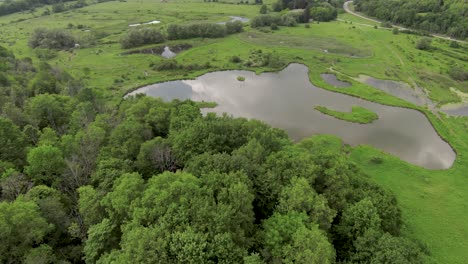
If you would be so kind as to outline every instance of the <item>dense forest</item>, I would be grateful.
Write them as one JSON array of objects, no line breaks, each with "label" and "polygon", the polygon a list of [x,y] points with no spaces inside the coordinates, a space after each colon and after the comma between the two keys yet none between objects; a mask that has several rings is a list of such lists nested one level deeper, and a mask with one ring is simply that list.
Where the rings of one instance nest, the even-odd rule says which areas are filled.
[{"label": "dense forest", "polygon": [[199,103],[188,101],[167,102],[144,96],[131,97],[114,105],[101,90],[88,88],[61,69],[27,58],[17,58],[5,48],[0,47],[0,238],[0,263],[322,263],[423,263],[426,249],[418,243],[400,236],[401,214],[393,194],[376,185],[347,158],[348,147],[335,138],[322,136],[305,139],[298,143],[291,142],[284,131],[273,128],[259,121],[214,114],[201,115]]},{"label": "dense forest", "polygon": [[383,20],[424,31],[431,33],[442,33],[454,37],[464,39],[468,36],[468,5],[465,0],[427,0],[423,1],[411,0],[412,1],[404,0],[391,1],[383,0],[355,0],[354,3],[356,11],[362,12],[370,16]]}]

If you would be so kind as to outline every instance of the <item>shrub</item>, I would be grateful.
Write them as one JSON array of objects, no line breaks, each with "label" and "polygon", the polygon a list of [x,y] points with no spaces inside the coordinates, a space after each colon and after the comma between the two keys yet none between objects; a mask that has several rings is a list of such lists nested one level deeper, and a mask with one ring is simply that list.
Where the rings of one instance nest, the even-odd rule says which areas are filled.
[{"label": "shrub", "polygon": [[459,81],[467,81],[468,79],[468,71],[464,70],[462,67],[458,66],[454,66],[449,69],[448,73],[452,79]]},{"label": "shrub", "polygon": [[233,56],[230,58],[230,62],[235,63],[240,63],[241,62],[241,58],[238,56]]},{"label": "shrub", "polygon": [[251,27],[254,28],[269,26],[270,26],[273,24],[277,24],[277,25],[281,23],[281,17],[277,15],[265,14],[266,15],[262,15],[254,17],[251,22]]},{"label": "shrub", "polygon": [[243,31],[243,25],[241,21],[234,21],[232,22],[227,22],[225,25],[227,34],[231,34],[238,33]]},{"label": "shrub", "polygon": [[314,5],[310,10],[310,16],[315,20],[321,22],[325,22],[330,21],[336,19],[337,15],[337,11],[334,7],[327,3],[320,3],[322,4]]},{"label": "shrub", "polygon": [[371,158],[370,161],[371,163],[376,164],[381,164],[383,163],[383,159],[381,157],[375,156]]},{"label": "shrub", "polygon": [[381,27],[390,28],[392,28],[393,27],[391,23],[392,22],[386,21],[381,23]]},{"label": "shrub", "polygon": [[[174,40],[179,39],[185,39],[201,37],[202,38],[217,38],[224,37],[227,31],[226,29],[226,25],[223,25],[211,23],[202,23],[198,24],[192,24],[184,25],[170,24],[167,29],[168,39]],[[230,26],[231,30],[239,28],[239,24],[233,22]]]},{"label": "shrub", "polygon": [[282,26],[294,26],[298,23],[302,16],[302,12],[291,12],[285,14],[281,16],[275,14],[271,14],[261,15],[254,17],[251,22],[251,27],[254,28],[265,27],[270,26],[270,27],[274,24]]},{"label": "shrub", "polygon": [[261,7],[259,12],[261,13],[259,14],[266,14],[268,10],[267,11],[267,7],[264,3]]},{"label": "shrub", "polygon": [[459,48],[460,46],[460,44],[456,41],[451,41],[449,45],[451,48]]},{"label": "shrub", "polygon": [[305,28],[310,28],[310,24],[305,24]]},{"label": "shrub", "polygon": [[131,29],[121,40],[121,44],[122,48],[126,49],[140,46],[150,44],[154,44],[161,43],[165,41],[163,34],[158,30],[154,28],[141,28],[137,29]]},{"label": "shrub", "polygon": [[270,27],[271,29],[272,30],[278,30],[278,26],[277,25],[273,23],[273,25],[272,23]]},{"label": "shrub", "polygon": [[60,50],[63,49],[73,48],[75,43],[75,38],[68,32],[62,29],[54,29],[36,28],[33,33],[29,40],[29,46],[33,48],[38,48],[36,47],[44,48]]},{"label": "shrub", "polygon": [[428,50],[432,47],[431,46],[432,39],[427,37],[423,37],[418,40],[416,44],[416,48],[422,50]]}]

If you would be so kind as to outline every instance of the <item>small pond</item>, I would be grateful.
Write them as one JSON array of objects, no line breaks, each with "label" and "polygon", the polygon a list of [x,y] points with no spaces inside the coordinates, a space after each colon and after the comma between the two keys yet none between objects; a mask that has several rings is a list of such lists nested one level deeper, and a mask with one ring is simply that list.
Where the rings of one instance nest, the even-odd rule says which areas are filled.
[{"label": "small pond", "polygon": [[154,21],[151,21],[143,23],[130,24],[127,26],[131,27],[134,27],[144,25],[148,25],[157,24],[161,23],[161,22],[157,20],[152,20]]},{"label": "small pond", "polygon": [[166,46],[161,54],[162,57],[167,58],[172,58],[176,56],[176,53],[172,52],[170,48],[167,46]]},{"label": "small pond", "polygon": [[[248,18],[236,16],[230,16],[231,20],[228,22],[232,22],[239,21],[243,23],[246,23],[250,21],[250,19]],[[216,24],[220,24],[223,25],[227,23],[225,22],[219,22]]]},{"label": "small pond", "polygon": [[443,112],[453,116],[468,116],[468,103],[461,103],[459,104],[449,104],[442,106],[441,111],[443,111]]},{"label": "small pond", "polygon": [[[451,166],[456,156],[452,148],[440,138],[426,117],[418,111],[402,108],[386,106],[338,93],[332,92],[313,86],[309,80],[307,67],[300,64],[292,64],[280,72],[276,73],[265,73],[258,75],[248,71],[226,71],[209,73],[201,76],[194,80],[173,81],[146,86],[134,91],[128,95],[143,93],[166,100],[179,99],[191,99],[197,101],[213,101],[218,103],[217,107],[203,111],[221,113],[226,112],[234,116],[259,119],[264,121],[275,127],[285,129],[292,139],[298,140],[316,134],[331,134],[339,136],[347,143],[353,145],[368,144],[398,156],[405,161],[431,169],[445,169]],[[318,104],[339,111],[350,111],[353,105],[358,105],[371,110],[378,114],[379,119],[370,124],[358,124],[339,120],[314,110]],[[240,76],[245,77],[245,81],[240,82],[236,79]]]},{"label": "small pond", "polygon": [[432,108],[436,105],[429,99],[422,88],[420,87],[413,88],[409,85],[407,83],[390,80],[383,80],[364,75],[359,75],[358,81],[365,83],[380,90],[395,96],[419,106],[424,106],[426,105]]},{"label": "small pond", "polygon": [[342,81],[337,79],[336,75],[332,74],[321,74],[322,79],[326,81],[329,84],[338,88],[343,88],[352,86],[351,85],[351,83]]}]

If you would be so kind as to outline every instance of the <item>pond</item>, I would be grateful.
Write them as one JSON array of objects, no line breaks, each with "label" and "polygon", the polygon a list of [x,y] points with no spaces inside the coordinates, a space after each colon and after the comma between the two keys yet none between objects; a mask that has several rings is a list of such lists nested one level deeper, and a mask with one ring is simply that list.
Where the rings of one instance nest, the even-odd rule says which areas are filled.
[{"label": "pond", "polygon": [[326,81],[329,84],[338,88],[343,88],[352,86],[351,85],[351,83],[342,81],[337,79],[336,75],[332,74],[321,74],[322,79]]},{"label": "pond", "polygon": [[[246,23],[250,21],[250,19],[248,18],[236,16],[230,16],[231,20],[229,22],[232,22],[239,21],[243,23]],[[223,25],[227,23],[227,22],[218,22],[217,24]]]},{"label": "pond", "polygon": [[[346,95],[332,92],[313,86],[309,80],[307,67],[300,64],[290,64],[287,68],[277,73],[265,73],[258,75],[248,71],[226,71],[209,73],[201,76],[194,80],[173,81],[146,86],[134,91],[128,95],[143,93],[166,100],[179,99],[191,99],[195,101],[212,101],[217,102],[218,106],[212,109],[203,109],[207,112],[228,113],[238,117],[255,118],[266,122],[275,127],[285,129],[292,139],[298,140],[317,134],[331,134],[341,137],[345,143],[353,145],[368,144],[393,154],[408,162],[431,169],[445,169],[451,166],[456,156],[452,148],[440,138],[426,117],[421,113],[414,110],[382,105]],[[339,111],[350,111],[353,105],[361,106],[377,113],[379,119],[369,124],[360,124],[343,121],[321,113],[313,108],[318,105]],[[245,81],[238,81],[238,76],[244,77]]]},{"label": "pond", "polygon": [[163,52],[161,54],[162,57],[167,58],[172,58],[176,56],[176,53],[172,52],[170,48],[167,46],[165,46]]},{"label": "pond", "polygon": [[365,83],[380,90],[395,96],[419,106],[423,106],[427,105],[430,108],[434,108],[435,106],[433,102],[428,98],[424,91],[421,87],[417,87],[413,89],[411,86],[406,83],[397,81],[389,80],[383,80],[364,75],[359,75],[358,81]]}]

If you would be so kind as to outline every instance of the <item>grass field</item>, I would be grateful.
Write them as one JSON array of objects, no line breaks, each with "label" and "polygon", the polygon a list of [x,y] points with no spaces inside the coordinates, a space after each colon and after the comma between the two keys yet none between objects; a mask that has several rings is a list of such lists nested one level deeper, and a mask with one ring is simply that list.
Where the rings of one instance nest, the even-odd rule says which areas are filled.
[{"label": "grass field", "polygon": [[[258,14],[259,6],[178,0],[165,3],[149,0],[130,0],[125,2],[106,2],[67,12],[45,16],[41,15],[46,7],[36,9],[34,13],[22,13],[0,17],[0,45],[9,47],[20,57],[36,57],[35,52],[27,46],[28,38],[36,27],[67,28],[72,24],[70,32],[83,39],[90,33],[97,38],[97,45],[69,51],[62,51],[48,63],[64,68],[77,77],[84,78],[88,86],[99,89],[108,96],[110,101],[118,102],[125,93],[139,86],[161,81],[195,77],[208,71],[231,69],[247,69],[259,72],[274,70],[269,68],[247,68],[228,59],[235,54],[245,60],[252,49],[261,49],[267,52],[274,52],[286,62],[298,62],[309,66],[311,82],[317,86],[384,104],[412,108],[425,113],[441,136],[451,144],[458,154],[456,162],[451,169],[442,171],[427,170],[407,163],[399,159],[368,146],[358,146],[352,151],[351,158],[377,182],[395,193],[401,206],[405,225],[404,234],[411,238],[417,238],[427,245],[432,253],[431,260],[437,263],[465,263],[468,258],[468,183],[468,118],[457,118],[435,115],[425,108],[419,107],[366,85],[355,81],[351,78],[363,74],[382,79],[401,80],[413,86],[418,85],[427,89],[431,100],[439,104],[461,101],[452,88],[467,93],[468,83],[454,81],[447,74],[448,69],[454,65],[461,65],[466,68],[468,59],[468,47],[450,48],[448,41],[433,40],[433,49],[429,51],[416,50],[415,46],[418,36],[401,34],[395,35],[390,31],[362,24],[372,23],[346,14],[340,15],[340,19],[353,22],[336,21],[327,23],[312,24],[306,29],[302,24],[292,28],[281,28],[273,33],[264,33],[245,27],[246,32],[221,39],[197,39],[167,42],[168,44],[187,43],[194,47],[179,53],[175,60],[182,64],[196,63],[201,64],[210,63],[212,68],[190,72],[174,71],[154,71],[149,64],[159,65],[164,59],[159,56],[147,54],[124,55],[118,40],[129,28],[129,24],[160,20],[161,24],[152,26],[163,29],[170,23],[209,22],[229,21],[231,15],[252,18]],[[325,72],[334,72],[341,79],[351,82],[353,86],[346,89],[339,89],[327,84],[319,75]],[[381,157],[384,163],[374,164],[369,162],[375,156]],[[78,28],[81,24],[89,33]]]}]

